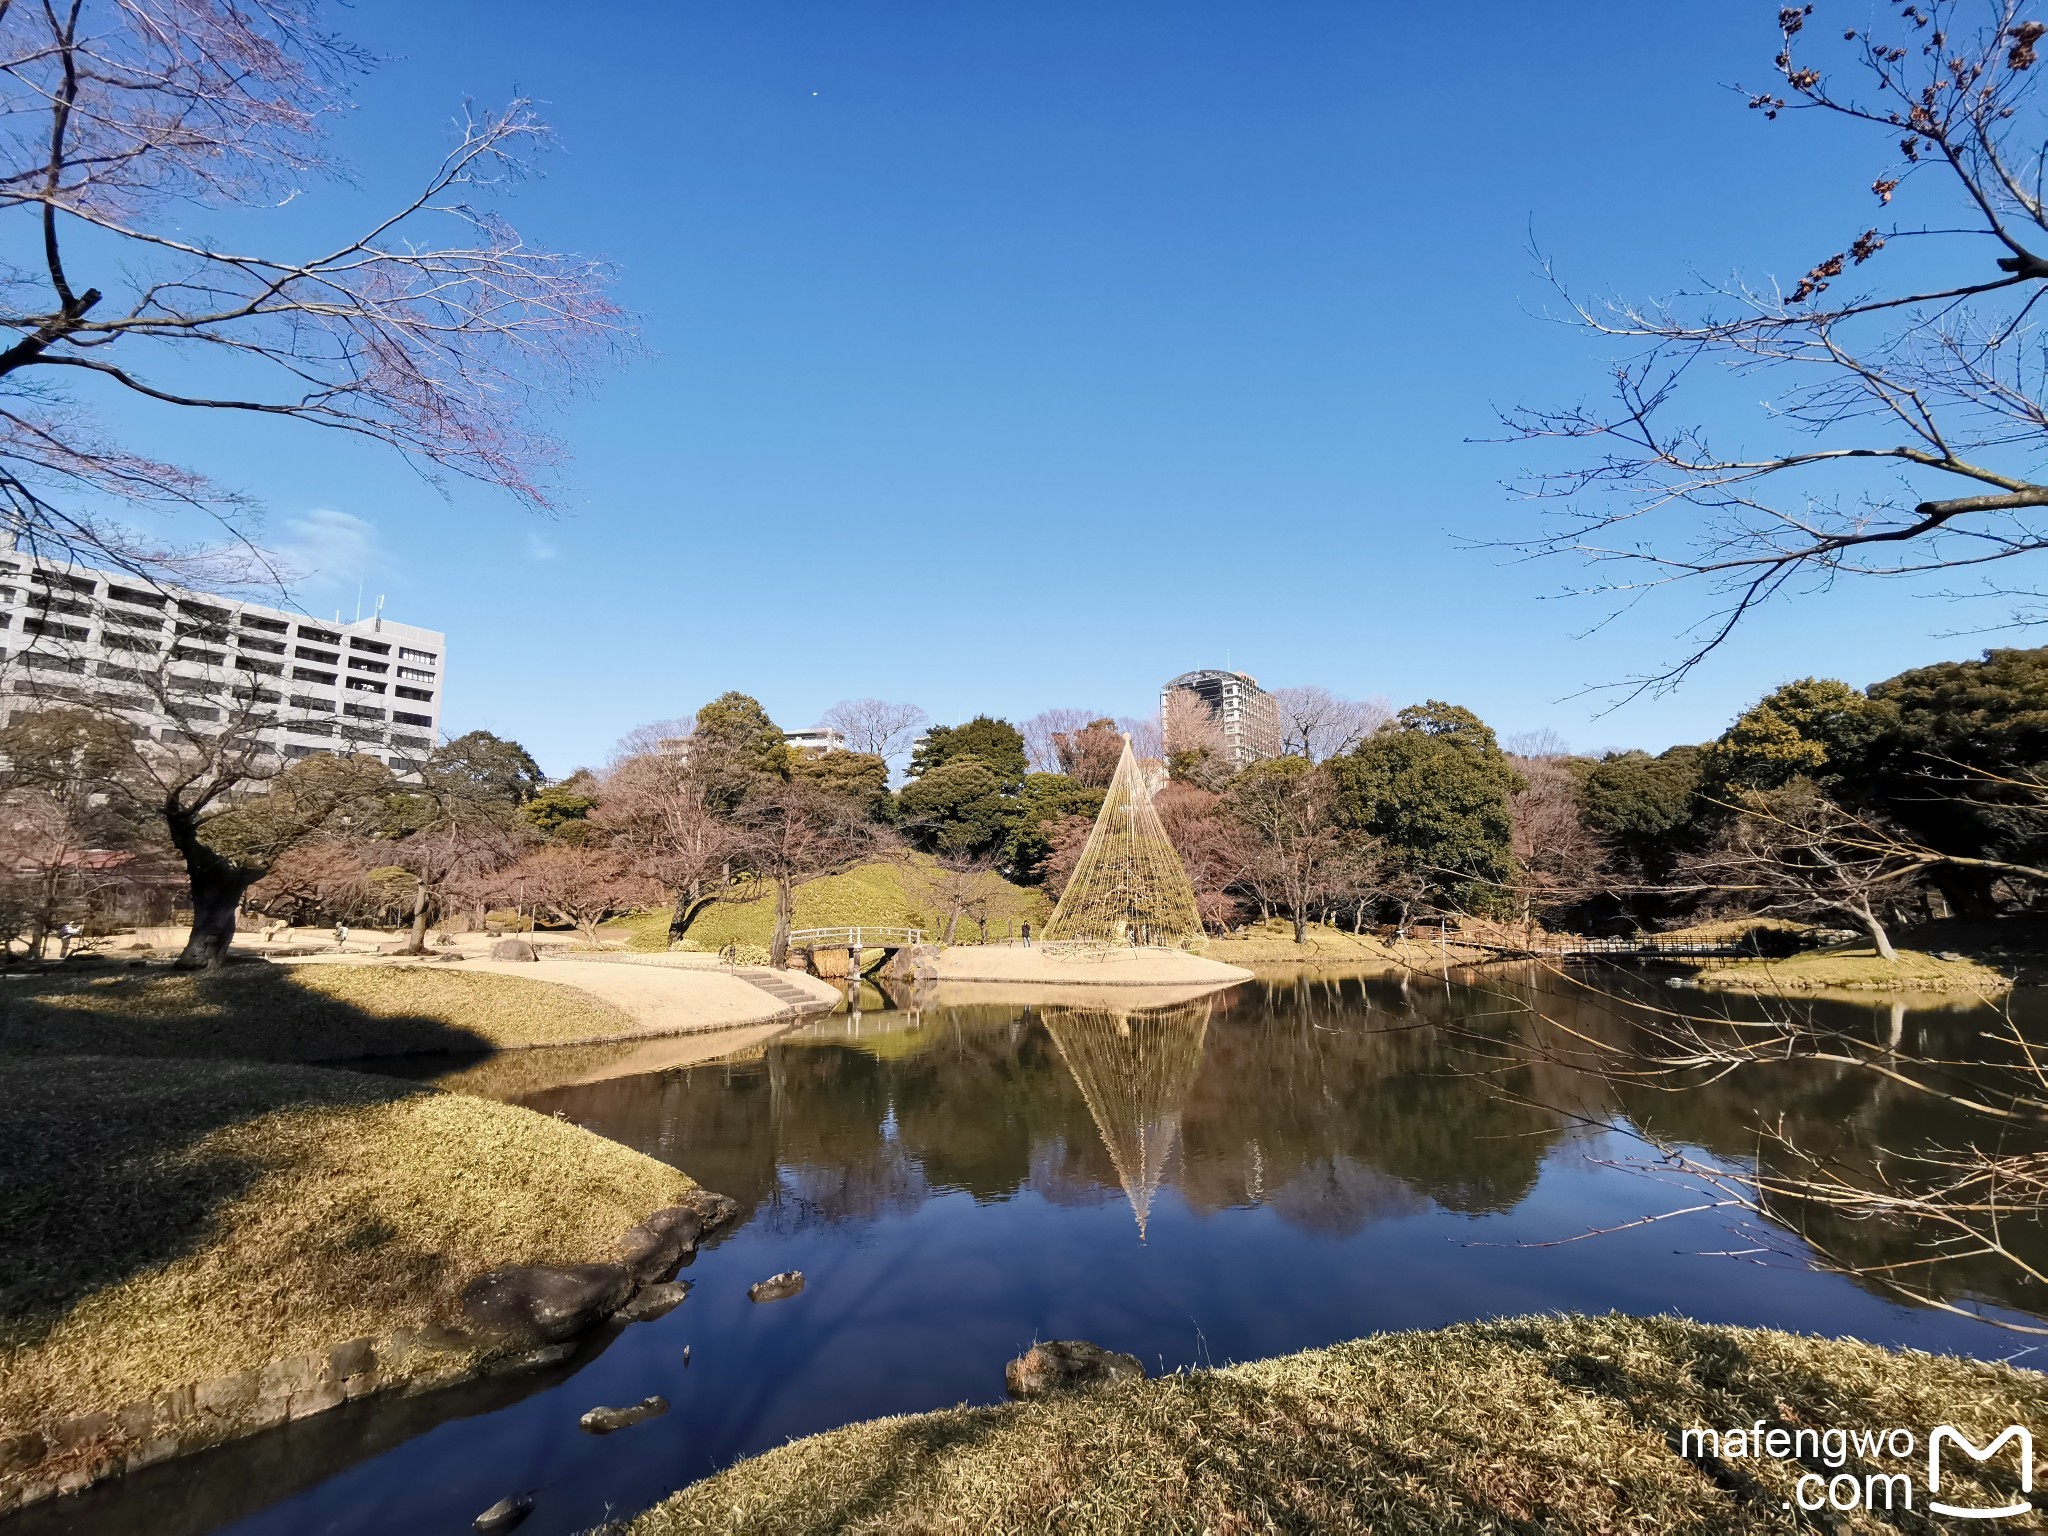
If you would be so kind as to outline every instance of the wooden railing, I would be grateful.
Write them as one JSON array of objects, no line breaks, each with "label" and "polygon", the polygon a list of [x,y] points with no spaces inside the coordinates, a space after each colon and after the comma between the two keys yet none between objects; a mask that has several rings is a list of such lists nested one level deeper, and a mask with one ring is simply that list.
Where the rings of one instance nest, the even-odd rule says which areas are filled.
[{"label": "wooden railing", "polygon": [[793,930],[788,938],[793,949],[843,948],[851,949],[896,948],[922,944],[925,937],[924,930],[910,927],[861,925],[855,926]]}]

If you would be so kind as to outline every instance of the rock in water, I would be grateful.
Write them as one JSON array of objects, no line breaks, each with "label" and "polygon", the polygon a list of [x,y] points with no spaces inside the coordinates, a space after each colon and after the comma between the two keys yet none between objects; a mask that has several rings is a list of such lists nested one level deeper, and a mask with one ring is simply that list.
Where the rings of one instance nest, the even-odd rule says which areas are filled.
[{"label": "rock in water", "polygon": [[509,1531],[521,1523],[533,1510],[535,1502],[531,1495],[519,1494],[502,1499],[474,1519],[473,1527],[477,1532],[494,1533]]},{"label": "rock in water", "polygon": [[802,1272],[792,1270],[774,1275],[749,1287],[748,1293],[751,1301],[758,1303],[775,1301],[794,1296],[803,1290],[805,1282]]},{"label": "rock in water", "polygon": [[623,1263],[559,1267],[510,1267],[487,1272],[468,1283],[461,1298],[466,1317],[485,1331],[552,1343],[580,1333],[620,1307],[633,1292],[633,1275]]},{"label": "rock in water", "polygon": [[673,1271],[685,1254],[691,1252],[706,1224],[701,1212],[689,1206],[677,1206],[656,1212],[626,1233],[619,1242],[623,1260],[641,1282],[655,1280]]},{"label": "rock in water", "polygon": [[1090,1389],[1125,1379],[1144,1379],[1143,1364],[1133,1355],[1108,1351],[1088,1341],[1048,1341],[1034,1345],[1026,1354],[1008,1363],[1005,1370],[1006,1389],[1013,1398],[1034,1398],[1060,1391]]},{"label": "rock in water", "polygon": [[689,1282],[668,1282],[645,1287],[613,1315],[615,1320],[628,1323],[653,1320],[666,1314],[685,1300],[691,1288]]},{"label": "rock in water", "polygon": [[594,1434],[607,1434],[664,1414],[670,1407],[666,1399],[658,1395],[651,1395],[635,1405],[617,1408],[598,1407],[586,1412],[579,1420],[581,1429]]},{"label": "rock in water", "polygon": [[493,943],[489,953],[491,959],[502,961],[537,961],[539,957],[533,945],[525,940],[505,937]]}]

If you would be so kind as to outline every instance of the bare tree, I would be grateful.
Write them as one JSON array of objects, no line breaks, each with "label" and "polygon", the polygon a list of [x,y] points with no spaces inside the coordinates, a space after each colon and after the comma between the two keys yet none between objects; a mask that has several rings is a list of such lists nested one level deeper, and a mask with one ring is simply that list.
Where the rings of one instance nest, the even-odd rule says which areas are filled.
[{"label": "bare tree", "polygon": [[1063,771],[1057,737],[1084,729],[1091,720],[1103,717],[1099,711],[1061,707],[1044,710],[1024,721],[1019,728],[1024,740],[1029,767],[1034,772],[1058,773]]},{"label": "bare tree", "polygon": [[850,798],[800,781],[773,785],[753,795],[741,805],[737,819],[745,839],[743,857],[747,873],[772,887],[777,900],[770,963],[779,969],[787,963],[795,888],[811,880],[843,871],[871,854],[882,840],[880,830],[865,816],[863,807]]},{"label": "bare tree", "polygon": [[84,506],[204,507],[233,526],[242,501],[201,474],[124,447],[93,422],[94,389],[164,405],[297,419],[395,447],[429,475],[452,470],[544,507],[560,447],[536,422],[590,362],[628,335],[602,263],[537,248],[480,205],[548,136],[527,103],[459,121],[453,145],[413,193],[325,246],[286,254],[199,234],[210,210],[276,207],[338,172],[322,140],[367,58],[320,27],[312,0],[74,0],[67,4],[0,6],[0,212],[16,214],[16,249],[37,255],[0,285],[0,322],[16,339],[0,352],[0,527],[29,547],[146,574],[167,569],[167,556]]},{"label": "bare tree", "polygon": [[695,731],[695,716],[684,716],[654,721],[636,727],[626,733],[614,747],[608,764],[614,768],[632,758],[668,753],[677,755],[681,743],[691,740]]},{"label": "bare tree", "polygon": [[639,874],[663,887],[673,903],[669,934],[671,944],[683,938],[692,924],[711,903],[735,891],[733,863],[743,850],[745,837],[725,802],[723,781],[706,758],[657,749],[618,761],[605,776],[591,821]]},{"label": "bare tree", "polygon": [[[1581,901],[1603,888],[1611,856],[1605,841],[1582,821],[1579,781],[1562,751],[1523,755],[1511,749],[1508,755],[1522,785],[1510,794],[1512,874],[1510,884],[1519,919],[1527,926],[1556,909]],[[1556,738],[1549,741],[1517,738],[1517,745],[1551,746]]]},{"label": "bare tree", "polygon": [[1106,788],[1115,774],[1123,749],[1123,737],[1112,720],[1098,717],[1077,730],[1055,734],[1055,743],[1061,772],[1085,787]]},{"label": "bare tree", "polygon": [[1327,771],[1297,758],[1279,758],[1255,765],[1233,780],[1224,800],[1230,811],[1253,835],[1241,880],[1263,903],[1289,914],[1296,944],[1306,944],[1306,928],[1323,905],[1348,893],[1359,860],[1354,841],[1346,837],[1336,818],[1337,790]]},{"label": "bare tree", "polygon": [[1164,738],[1161,719],[1157,714],[1143,716],[1122,716],[1115,719],[1118,732],[1130,736],[1134,755],[1142,762],[1149,760],[1163,760],[1165,756]]},{"label": "bare tree", "polygon": [[1884,916],[1926,871],[1929,862],[1914,847],[1871,820],[1841,809],[1803,779],[1782,790],[1744,795],[1737,818],[1712,845],[1680,866],[1680,876],[1696,879],[1705,888],[1737,897],[1756,912],[1804,918],[1845,917],[1866,933],[1878,955],[1888,963],[1897,963]]},{"label": "bare tree", "polygon": [[1238,904],[1231,891],[1245,876],[1255,853],[1249,829],[1228,813],[1221,796],[1188,783],[1169,783],[1155,798],[1156,811],[1189,876],[1205,926],[1213,930],[1226,929],[1238,916]]},{"label": "bare tree", "polygon": [[524,902],[550,922],[572,926],[592,949],[598,947],[598,925],[658,893],[658,888],[634,871],[629,862],[615,850],[600,846],[555,843],[538,848],[498,874],[494,883],[497,889]]},{"label": "bare tree", "polygon": [[369,868],[361,858],[362,839],[330,833],[312,837],[285,851],[247,892],[246,903],[255,910],[298,926],[322,917],[354,917],[367,901]]},{"label": "bare tree", "polygon": [[927,862],[908,863],[909,883],[922,905],[940,919],[942,944],[953,945],[959,922],[964,917],[979,921],[985,927],[992,903],[1005,892],[1005,884],[995,872],[991,856],[940,855]]},{"label": "bare tree", "polygon": [[[1581,443],[1594,456],[1532,476],[1528,491],[1567,503],[1560,527],[1533,547],[1616,567],[1602,589],[1630,601],[1647,588],[1699,582],[1717,603],[1676,663],[1638,683],[1669,685],[1713,650],[1752,608],[1791,587],[1820,584],[1839,574],[1891,576],[1980,571],[2048,547],[2048,482],[2038,476],[2048,415],[2031,328],[2048,270],[2048,213],[2035,163],[2045,133],[2036,84],[2042,21],[2024,18],[2025,0],[1927,0],[1904,8],[1858,9],[1825,26],[1810,5],[1782,8],[1774,83],[1749,93],[1749,106],[1769,120],[1815,112],[1867,137],[1871,223],[1844,231],[1839,249],[1802,256],[1805,273],[1789,291],[1775,280],[1729,281],[1653,303],[1569,301],[1580,324],[1630,349],[1614,367],[1611,403],[1512,412],[1507,423],[1519,437]],[[1758,402],[1756,419],[1726,446],[1682,407],[1717,367],[1741,377],[1740,397]],[[1676,512],[1697,515],[1667,530]]]},{"label": "bare tree", "polygon": [[1386,699],[1358,700],[1343,698],[1314,685],[1274,689],[1273,695],[1279,710],[1284,753],[1319,762],[1349,751],[1391,719],[1393,711]]},{"label": "bare tree", "polygon": [[1213,790],[1219,789],[1235,770],[1220,722],[1201,698],[1190,690],[1174,689],[1164,701],[1160,730],[1163,756],[1174,778]]},{"label": "bare tree", "polygon": [[819,723],[843,732],[848,750],[881,757],[897,770],[915,738],[931,722],[923,708],[910,704],[890,703],[873,697],[838,702],[825,712]]}]

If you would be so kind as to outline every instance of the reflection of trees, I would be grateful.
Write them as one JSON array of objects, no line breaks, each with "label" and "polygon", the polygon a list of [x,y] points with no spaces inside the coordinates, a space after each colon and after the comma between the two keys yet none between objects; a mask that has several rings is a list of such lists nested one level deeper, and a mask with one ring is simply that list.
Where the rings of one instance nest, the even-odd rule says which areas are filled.
[{"label": "reflection of trees", "polygon": [[1187,1098],[1201,1066],[1203,1041],[1212,1011],[1207,1000],[1163,1008],[1128,1010],[1047,1007],[1040,1018],[1081,1090],[1135,1216],[1142,1240],[1152,1204],[1177,1138]]}]

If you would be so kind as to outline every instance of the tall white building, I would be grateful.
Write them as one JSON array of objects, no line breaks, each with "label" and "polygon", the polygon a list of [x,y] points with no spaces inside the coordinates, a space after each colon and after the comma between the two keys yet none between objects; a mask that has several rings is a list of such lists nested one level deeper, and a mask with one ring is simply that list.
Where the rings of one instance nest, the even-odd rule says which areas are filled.
[{"label": "tall white building", "polygon": [[445,634],[375,616],[346,624],[314,620],[288,611],[0,550],[1,719],[23,707],[75,701],[118,712],[140,733],[159,736],[186,728],[168,713],[162,699],[173,692],[185,722],[224,718],[232,695],[253,699],[276,716],[259,737],[287,758],[337,751],[375,754],[402,771],[429,753],[438,738],[446,659]]},{"label": "tall white building", "polygon": [[1248,674],[1218,669],[1202,669],[1173,678],[1162,690],[1161,705],[1164,746],[1169,756],[1176,751],[1218,741],[1234,770],[1280,754],[1282,743],[1277,701]]}]

